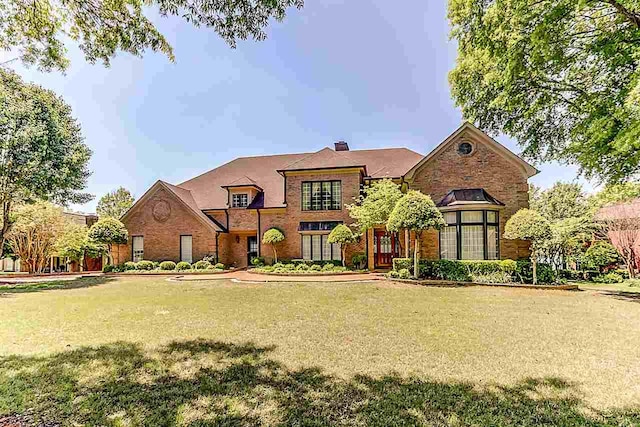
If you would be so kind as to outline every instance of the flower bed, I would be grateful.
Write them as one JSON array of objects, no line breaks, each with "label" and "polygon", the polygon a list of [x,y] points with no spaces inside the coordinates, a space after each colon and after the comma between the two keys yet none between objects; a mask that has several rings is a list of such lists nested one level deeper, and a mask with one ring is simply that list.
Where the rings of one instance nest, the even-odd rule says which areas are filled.
[{"label": "flower bed", "polygon": [[392,278],[387,277],[387,279],[394,282],[407,283],[424,286],[445,287],[459,287],[480,286],[503,287],[513,288],[532,289],[566,290],[580,290],[577,284],[540,284],[536,285],[517,283],[492,283],[470,282],[465,282],[445,280],[423,280]]},{"label": "flower bed", "polygon": [[196,274],[217,274],[235,271],[235,269],[226,269],[225,265],[221,263],[213,264],[207,260],[202,260],[192,264],[185,262],[180,262],[176,263],[172,261],[155,262],[144,260],[137,262],[126,262],[118,266],[106,265],[102,272],[109,274],[142,275],[173,275]]}]

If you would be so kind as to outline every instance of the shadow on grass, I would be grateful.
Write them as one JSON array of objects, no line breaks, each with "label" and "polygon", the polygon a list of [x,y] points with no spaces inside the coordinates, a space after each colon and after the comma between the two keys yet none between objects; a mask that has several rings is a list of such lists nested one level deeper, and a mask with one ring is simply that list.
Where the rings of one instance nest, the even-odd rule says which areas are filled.
[{"label": "shadow on grass", "polygon": [[636,425],[640,420],[640,409],[607,414],[593,409],[584,412],[585,407],[573,385],[559,378],[528,379],[513,386],[479,387],[469,383],[433,381],[425,378],[405,377],[392,374],[379,378],[364,376],[342,379],[327,375],[315,368],[291,370],[269,357],[272,348],[197,340],[173,343],[153,350],[146,350],[135,344],[120,342],[98,347],[88,347],[44,357],[12,356],[0,358],[0,426],[4,416],[27,413],[31,423],[54,422],[64,425],[164,425],[207,426],[306,425],[310,426],[351,425],[393,426],[398,425],[438,425],[573,426]]},{"label": "shadow on grass", "polygon": [[82,277],[71,280],[52,280],[48,281],[15,283],[13,284],[0,284],[0,297],[5,296],[7,294],[24,293],[45,291],[52,290],[58,290],[82,288],[97,286],[116,280],[112,277],[104,276],[92,276],[88,277]]},{"label": "shadow on grass", "polygon": [[619,300],[640,303],[640,292],[619,291],[613,290],[597,290],[600,294],[611,297]]}]

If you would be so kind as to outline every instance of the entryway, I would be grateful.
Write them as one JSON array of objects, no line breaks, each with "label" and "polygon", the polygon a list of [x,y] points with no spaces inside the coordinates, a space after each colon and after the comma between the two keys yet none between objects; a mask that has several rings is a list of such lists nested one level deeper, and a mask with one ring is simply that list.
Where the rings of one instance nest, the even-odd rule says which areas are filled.
[{"label": "entryway", "polygon": [[373,243],[375,268],[387,268],[392,267],[392,259],[399,256],[399,245],[394,235],[384,230],[374,230],[374,239]]}]

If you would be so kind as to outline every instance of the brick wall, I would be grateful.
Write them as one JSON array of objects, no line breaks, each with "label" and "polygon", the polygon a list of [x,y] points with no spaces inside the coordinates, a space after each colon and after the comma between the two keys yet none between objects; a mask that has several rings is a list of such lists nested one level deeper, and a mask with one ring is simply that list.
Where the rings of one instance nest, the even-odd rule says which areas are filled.
[{"label": "brick wall", "polygon": [[[500,212],[500,252],[502,258],[516,259],[529,256],[528,242],[509,240],[503,238],[505,222],[519,209],[528,207],[528,187],[527,178],[523,170],[503,155],[493,150],[482,140],[463,134],[418,170],[410,187],[430,195],[436,204],[451,190],[467,188],[483,188],[494,197],[506,205]],[[432,259],[439,259],[438,233],[433,230],[423,234],[421,240],[421,256]],[[474,150],[471,155],[462,156],[457,153],[458,142],[463,139],[474,143]]]},{"label": "brick wall", "polygon": [[[129,240],[125,248],[120,248],[120,261],[131,260],[133,236],[144,236],[144,259],[155,261],[171,260],[178,262],[180,258],[180,235],[192,235],[193,260],[197,261],[207,255],[215,255],[215,232],[204,224],[172,194],[163,188],[159,189],[144,201],[125,219],[124,223],[129,233]],[[158,203],[167,203],[170,210],[168,218],[163,222],[157,220],[153,214],[154,206]]]}]

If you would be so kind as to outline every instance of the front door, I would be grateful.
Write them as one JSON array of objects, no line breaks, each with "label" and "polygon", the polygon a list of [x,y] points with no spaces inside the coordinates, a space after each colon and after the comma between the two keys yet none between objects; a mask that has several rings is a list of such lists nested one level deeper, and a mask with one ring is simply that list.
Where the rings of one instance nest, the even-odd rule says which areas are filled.
[{"label": "front door", "polygon": [[398,246],[393,235],[383,230],[374,230],[374,251],[376,267],[387,267],[391,266],[393,258],[397,256],[398,252]]},{"label": "front door", "polygon": [[248,256],[247,261],[249,266],[251,266],[251,263],[252,259],[258,256],[258,245],[257,236],[248,236],[247,239],[247,252]]}]

